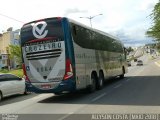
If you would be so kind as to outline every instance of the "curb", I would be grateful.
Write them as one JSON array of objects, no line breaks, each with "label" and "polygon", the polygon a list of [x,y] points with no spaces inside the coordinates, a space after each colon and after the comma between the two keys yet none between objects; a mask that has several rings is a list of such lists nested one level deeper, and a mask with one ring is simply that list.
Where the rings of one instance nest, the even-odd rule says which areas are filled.
[{"label": "curb", "polygon": [[155,63],[159,68],[160,66],[160,60],[156,62]]}]

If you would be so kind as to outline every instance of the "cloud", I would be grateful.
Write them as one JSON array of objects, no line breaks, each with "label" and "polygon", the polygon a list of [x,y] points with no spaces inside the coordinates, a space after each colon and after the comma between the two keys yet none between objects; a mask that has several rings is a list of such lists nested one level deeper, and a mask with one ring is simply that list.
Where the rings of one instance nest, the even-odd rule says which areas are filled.
[{"label": "cloud", "polygon": [[125,45],[126,46],[137,46],[144,45],[149,43],[153,43],[154,42],[152,38],[149,38],[144,35],[144,31],[142,28],[141,30],[135,27],[135,29],[123,29],[109,33],[111,34],[118,37]]},{"label": "cloud", "polygon": [[[82,19],[79,17],[85,17],[97,15],[101,13],[104,15],[95,17],[92,21],[92,26],[95,28],[114,35],[119,37],[124,41],[131,41],[138,42],[135,44],[142,43],[141,41],[147,41],[147,37],[145,36],[145,32],[150,26],[150,21],[151,21],[148,16],[150,15],[151,11],[154,6],[159,0],[105,0],[107,1],[101,0],[66,0],[60,0],[56,1],[46,0],[37,1],[39,0],[30,1],[32,0],[27,1],[17,0],[11,1],[7,0],[3,0],[2,4],[3,4],[0,8],[1,13],[8,16],[13,17],[19,20],[26,22],[43,18],[58,16],[65,16],[75,20],[89,26],[91,22],[87,19]],[[9,27],[20,28],[21,24],[16,21],[0,16],[0,24],[1,22],[0,32],[3,30],[7,29]],[[14,7],[17,6],[19,7]]]},{"label": "cloud", "polygon": [[77,8],[72,8],[74,9],[69,9],[65,10],[64,16],[68,16],[69,14],[78,13],[87,13],[89,11],[85,10],[81,10]]},{"label": "cloud", "polygon": [[152,10],[154,7],[154,5],[159,1],[157,0],[147,0],[149,1],[145,0],[142,0],[140,4],[137,8],[137,10],[144,11],[148,10]]}]

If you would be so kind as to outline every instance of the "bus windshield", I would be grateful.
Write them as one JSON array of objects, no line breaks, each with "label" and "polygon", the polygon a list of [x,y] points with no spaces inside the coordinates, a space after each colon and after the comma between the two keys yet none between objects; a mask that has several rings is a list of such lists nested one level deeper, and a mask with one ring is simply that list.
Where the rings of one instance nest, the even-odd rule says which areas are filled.
[{"label": "bus windshield", "polygon": [[[39,36],[44,34],[45,30],[47,31],[47,35],[44,37],[54,37],[56,38],[63,39],[63,31],[61,21],[56,18],[51,18],[53,19],[47,19],[43,21],[47,24],[45,25],[47,25],[44,31],[40,31],[43,30],[43,26],[42,25],[44,24],[36,24],[37,26],[35,27],[37,27],[35,31],[33,31],[33,28],[35,21],[33,22],[31,22],[23,26],[21,30],[21,44],[22,46],[27,42],[31,40],[34,40],[38,38],[35,37],[35,33],[38,37]],[[37,23],[41,23],[43,22],[39,22]],[[39,32],[38,30],[39,28]]]}]

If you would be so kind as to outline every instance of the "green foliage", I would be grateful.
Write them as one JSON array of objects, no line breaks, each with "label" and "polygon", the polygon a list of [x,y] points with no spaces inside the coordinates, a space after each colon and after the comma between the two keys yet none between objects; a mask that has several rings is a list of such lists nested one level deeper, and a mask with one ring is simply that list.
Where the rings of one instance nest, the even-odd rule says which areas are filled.
[{"label": "green foliage", "polygon": [[153,21],[153,23],[151,27],[150,27],[146,33],[147,36],[155,38],[156,41],[160,42],[160,2],[158,2],[154,7],[154,8],[150,16]]},{"label": "green foliage", "polygon": [[9,73],[14,74],[20,77],[23,77],[23,70],[21,69],[17,69],[19,70],[13,70],[9,71]]},{"label": "green foliage", "polygon": [[6,69],[2,69],[4,70],[0,70],[0,73],[6,73],[10,72]]},{"label": "green foliage", "polygon": [[129,48],[126,48],[127,52],[129,53],[135,50],[131,47],[127,47]]},{"label": "green foliage", "polygon": [[15,70],[10,70],[12,71],[4,70],[0,70],[0,73],[10,73],[16,75],[20,77],[23,77],[23,70],[22,69],[19,69]]},{"label": "green foliage", "polygon": [[21,50],[20,46],[16,45],[9,45],[10,51],[10,57],[11,59],[15,58],[17,63],[20,65],[22,64],[21,51]]},{"label": "green foliage", "polygon": [[160,50],[160,44],[159,42],[156,46],[156,48]]}]

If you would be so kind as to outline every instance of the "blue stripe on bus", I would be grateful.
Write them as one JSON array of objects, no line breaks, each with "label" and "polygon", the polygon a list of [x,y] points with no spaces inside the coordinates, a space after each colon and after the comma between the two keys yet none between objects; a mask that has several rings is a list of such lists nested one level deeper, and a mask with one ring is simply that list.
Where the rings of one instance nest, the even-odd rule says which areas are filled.
[{"label": "blue stripe on bus", "polygon": [[69,54],[70,52],[69,57],[71,58],[72,64],[76,65],[75,64],[75,60],[74,51],[72,39],[71,32],[71,30],[68,19],[66,18],[63,19],[65,24],[64,25],[64,29],[66,37],[67,43],[70,43],[68,44],[67,45]]},{"label": "blue stripe on bus", "polygon": [[73,45],[71,33],[71,29],[67,18],[63,18],[62,21],[63,30],[64,34],[65,41],[66,53],[67,56],[66,57],[70,58],[73,65],[75,65],[75,59]]},{"label": "blue stripe on bus", "polygon": [[73,45],[71,33],[71,30],[68,19],[67,18],[63,18],[62,21],[63,30],[64,34],[65,48],[66,52],[65,50],[66,56],[66,60],[68,57],[71,61],[71,62],[73,69],[73,73],[74,77],[73,75],[72,79],[74,83],[74,87],[73,85],[74,89],[76,89],[76,84],[75,77],[76,79],[75,72],[76,74],[75,69],[75,59]]}]

